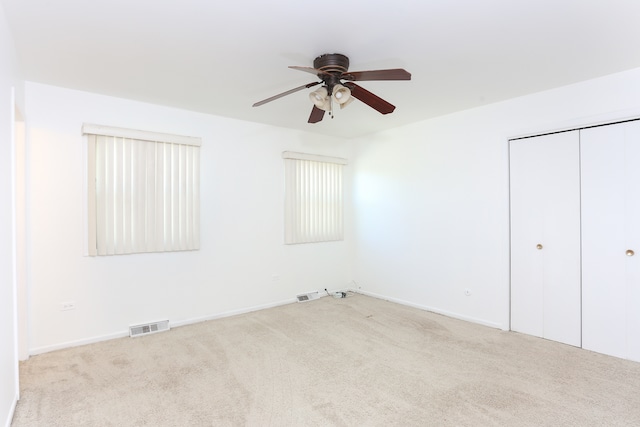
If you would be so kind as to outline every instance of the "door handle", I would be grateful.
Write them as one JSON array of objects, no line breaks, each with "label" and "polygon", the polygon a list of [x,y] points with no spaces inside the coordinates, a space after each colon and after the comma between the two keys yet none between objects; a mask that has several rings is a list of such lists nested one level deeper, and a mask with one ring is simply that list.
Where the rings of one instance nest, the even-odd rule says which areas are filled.
[{"label": "door handle", "polygon": [[541,250],[543,249],[543,245],[541,244],[537,244],[536,247],[536,249]]},{"label": "door handle", "polygon": [[629,249],[626,251],[626,255],[629,256],[634,256],[635,252],[633,250]]}]

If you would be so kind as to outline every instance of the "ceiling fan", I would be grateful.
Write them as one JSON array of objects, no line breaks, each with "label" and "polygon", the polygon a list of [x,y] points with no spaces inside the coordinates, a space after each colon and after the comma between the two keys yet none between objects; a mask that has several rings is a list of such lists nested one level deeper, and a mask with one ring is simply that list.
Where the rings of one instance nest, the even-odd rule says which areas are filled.
[{"label": "ceiling fan", "polygon": [[332,116],[333,102],[337,103],[342,108],[346,107],[354,98],[359,100],[383,114],[389,114],[395,110],[395,106],[358,85],[353,81],[394,80],[411,80],[411,74],[403,69],[394,69],[359,71],[349,72],[349,58],[344,55],[336,53],[332,54],[324,54],[316,58],[313,63],[313,67],[291,66],[289,68],[315,74],[322,81],[306,84],[255,103],[253,107],[259,106],[296,92],[322,84],[320,88],[309,94],[310,101],[314,104],[307,123],[316,123],[322,120],[326,111]]}]

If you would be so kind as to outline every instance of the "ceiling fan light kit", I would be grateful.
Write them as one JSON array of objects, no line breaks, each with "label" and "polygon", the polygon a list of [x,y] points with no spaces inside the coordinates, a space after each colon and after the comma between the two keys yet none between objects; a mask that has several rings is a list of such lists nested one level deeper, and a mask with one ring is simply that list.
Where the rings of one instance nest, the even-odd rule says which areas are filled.
[{"label": "ceiling fan light kit", "polygon": [[337,103],[341,109],[347,106],[356,98],[382,114],[389,114],[395,110],[395,106],[352,82],[357,81],[390,80],[411,80],[411,74],[403,69],[368,70],[368,71],[349,72],[349,59],[346,55],[334,53],[335,54],[323,54],[315,59],[312,67],[290,66],[289,68],[314,74],[322,81],[306,84],[255,103],[254,107],[259,106],[301,90],[322,84],[322,86],[309,94],[309,98],[313,105],[308,123],[316,123],[321,121],[326,110],[333,118],[332,109],[333,102]]}]

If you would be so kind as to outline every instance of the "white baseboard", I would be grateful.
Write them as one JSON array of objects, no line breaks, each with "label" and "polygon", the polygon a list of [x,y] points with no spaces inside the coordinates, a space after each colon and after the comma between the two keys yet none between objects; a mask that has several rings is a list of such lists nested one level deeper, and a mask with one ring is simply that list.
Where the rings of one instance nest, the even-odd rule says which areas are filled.
[{"label": "white baseboard", "polygon": [[[223,312],[212,315],[195,318],[191,318],[178,321],[170,321],[170,328],[177,327],[201,322],[216,319],[233,316],[246,313],[279,306],[293,303],[296,301],[294,297],[289,299],[262,305]],[[35,355],[63,349],[80,346],[118,338],[127,337],[130,335],[128,329],[124,331],[75,341],[70,341],[48,346],[44,346],[30,349],[29,355]]]},{"label": "white baseboard", "polygon": [[4,424],[5,427],[10,427],[12,423],[13,418],[17,404],[19,396],[17,393],[14,398],[11,406],[7,415],[7,418]]},{"label": "white baseboard", "polygon": [[502,330],[508,330],[508,328],[505,329],[502,324],[472,317],[449,311],[443,310],[433,307],[413,303],[403,300],[369,292],[361,289],[354,290],[353,292],[396,303],[427,311],[470,322]]},{"label": "white baseboard", "polygon": [[44,346],[30,349],[29,354],[31,356],[72,347],[95,343],[112,339],[120,338],[129,336],[129,331],[127,330],[125,331],[78,340],[65,342],[48,346]]},{"label": "white baseboard", "polygon": [[178,321],[171,321],[170,324],[172,328],[196,323],[238,315],[261,310],[275,307],[295,303],[296,301],[295,297],[285,300],[251,307],[228,311],[212,315],[195,318],[186,319]]}]

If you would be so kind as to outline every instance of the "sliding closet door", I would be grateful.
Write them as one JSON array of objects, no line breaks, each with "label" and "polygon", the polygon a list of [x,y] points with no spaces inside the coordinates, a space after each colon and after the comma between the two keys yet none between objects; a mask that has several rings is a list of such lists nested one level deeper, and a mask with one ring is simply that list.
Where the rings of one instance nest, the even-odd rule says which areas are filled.
[{"label": "sliding closet door", "polygon": [[583,348],[619,357],[640,361],[640,122],[636,121],[581,130],[582,203],[583,207],[582,226],[583,251]]},{"label": "sliding closet door", "polygon": [[511,329],[517,331],[577,346],[581,345],[580,280],[580,202],[579,131],[568,132],[510,141],[511,256]]}]

